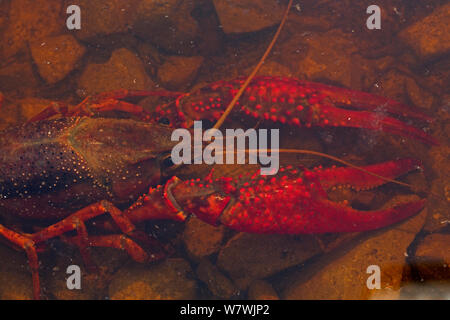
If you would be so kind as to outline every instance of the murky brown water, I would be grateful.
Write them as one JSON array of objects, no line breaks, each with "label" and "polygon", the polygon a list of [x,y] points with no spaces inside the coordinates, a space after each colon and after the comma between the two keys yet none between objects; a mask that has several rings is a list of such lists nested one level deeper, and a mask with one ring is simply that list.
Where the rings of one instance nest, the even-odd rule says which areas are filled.
[{"label": "murky brown water", "polygon": [[[90,255],[97,270],[87,269],[74,242],[81,241],[73,231],[38,244],[42,297],[50,299],[399,299],[419,298],[446,299],[450,298],[449,218],[449,99],[450,5],[445,1],[379,0],[380,24],[377,30],[377,10],[365,13],[372,1],[295,1],[280,36],[258,74],[272,77],[253,85],[256,97],[262,86],[271,92],[267,101],[261,92],[262,110],[255,105],[250,88],[222,128],[280,129],[280,148],[309,150],[328,154],[361,167],[401,158],[420,159],[423,168],[402,175],[398,179],[412,188],[389,182],[374,189],[357,191],[343,184],[325,191],[329,200],[361,210],[379,210],[427,198],[423,210],[417,209],[400,222],[372,231],[293,235],[283,234],[265,235],[235,231],[223,225],[213,226],[194,216],[182,222],[166,219],[148,220],[136,224],[141,233],[154,240],[144,241],[137,232],[129,235],[146,250],[130,249],[132,253],[148,252],[153,261],[138,264],[123,250],[103,247],[126,246],[117,229],[109,216],[86,221]],[[11,230],[29,234],[43,229],[68,215],[105,198],[124,211],[151,188],[176,176],[183,179],[204,179],[214,166],[213,178],[230,177],[234,179],[257,168],[253,165],[173,165],[168,158],[173,144],[168,142],[166,129],[146,127],[130,121],[93,122],[90,133],[70,124],[41,121],[16,130],[51,105],[71,110],[89,96],[120,89],[193,93],[211,83],[250,75],[272,39],[289,1],[169,0],[165,2],[142,0],[80,0],[67,2],[56,0],[0,0],[0,90],[1,108],[0,123],[2,152],[0,167],[0,224]],[[275,77],[287,77],[357,90],[392,99],[406,105],[407,112],[416,112],[431,118],[393,115],[407,126],[406,133],[327,125],[341,115],[362,105],[373,105],[374,110],[357,121],[364,127],[380,125],[366,119],[382,119],[389,110],[389,102],[322,87],[309,87],[293,81],[281,85]],[[21,249],[14,250],[6,240],[0,244],[0,299],[32,299],[32,279],[26,256]],[[222,110],[231,99],[225,82],[202,91],[196,115],[210,128],[216,119],[209,103]],[[125,101],[138,105],[164,125],[175,116],[160,114],[156,106],[165,105],[175,108],[174,96],[132,97]],[[324,157],[280,152],[280,166],[330,167],[339,163]],[[329,96],[338,93],[337,104],[353,101],[334,116],[320,113],[314,102],[308,89]],[[301,207],[289,207],[289,195],[278,198],[275,183],[267,182],[276,202],[267,204],[269,215],[287,206],[286,215],[304,214]],[[81,266],[81,290],[67,289],[68,266]],[[245,208],[256,210],[255,199],[266,193],[252,190],[236,201]],[[62,139],[58,132],[72,133],[69,145],[51,144],[49,138]],[[193,201],[199,201],[200,195],[187,192],[173,195],[181,203],[191,196]],[[101,117],[130,118],[126,113],[109,111]],[[185,111],[197,95],[178,99]],[[65,12],[70,4],[80,7],[80,30],[77,29],[77,7]],[[216,208],[211,200],[202,202],[209,214]],[[274,93],[293,84],[297,93]],[[349,183],[367,184],[371,177],[355,178]],[[98,141],[83,149],[83,144],[94,137]],[[300,100],[312,114],[297,108]],[[325,221],[325,227],[339,225],[337,221]],[[251,108],[249,115],[241,111],[242,104]],[[425,143],[432,135],[440,144]],[[257,229],[257,220],[245,230]],[[104,106],[119,105],[110,99]],[[302,128],[295,124],[298,115]],[[414,140],[411,127],[417,128]],[[304,90],[306,99],[297,95]],[[321,198],[313,193],[313,201]],[[326,210],[315,214],[328,215]]]}]

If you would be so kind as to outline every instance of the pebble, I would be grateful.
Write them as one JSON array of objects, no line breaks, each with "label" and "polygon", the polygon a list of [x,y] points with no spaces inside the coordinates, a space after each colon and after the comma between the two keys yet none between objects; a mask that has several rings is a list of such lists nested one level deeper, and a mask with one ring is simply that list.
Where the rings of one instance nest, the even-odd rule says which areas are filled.
[{"label": "pebble", "polygon": [[[380,230],[369,235],[364,239],[346,245],[323,257],[318,261],[292,276],[281,295],[283,299],[368,299],[375,298],[379,299],[386,298],[393,299],[398,298],[405,261],[405,254],[409,246],[423,226],[427,212],[424,209],[421,213],[397,225]],[[370,290],[367,286],[368,277],[367,268],[372,265],[379,266],[381,273],[381,290]],[[417,200],[418,196],[412,195],[410,196],[397,196],[387,203],[385,207],[394,205],[400,202],[412,201]]]},{"label": "pebble", "polygon": [[79,90],[85,95],[91,95],[103,92],[121,89],[136,90],[150,90],[155,88],[155,84],[145,72],[145,67],[141,60],[137,57],[135,53],[125,48],[115,50],[112,54],[111,57],[105,64],[90,64],[86,66],[78,82]]},{"label": "pebble", "polygon": [[192,269],[187,261],[179,258],[171,258],[157,264],[149,266],[145,266],[140,264],[132,264],[119,270],[114,276],[109,287],[109,299],[114,300],[192,300],[197,298],[197,284],[193,277]]},{"label": "pebble", "polygon": [[450,24],[447,22],[450,21],[450,4],[448,3],[435,9],[431,14],[401,31],[399,35],[400,39],[410,46],[419,57],[424,60],[432,59],[444,55],[450,51]]},{"label": "pebble", "polygon": [[50,37],[30,43],[30,48],[34,62],[37,66],[41,77],[48,83],[53,84],[63,79],[76,68],[77,63],[83,56],[86,50],[72,35],[59,35],[61,36]]}]

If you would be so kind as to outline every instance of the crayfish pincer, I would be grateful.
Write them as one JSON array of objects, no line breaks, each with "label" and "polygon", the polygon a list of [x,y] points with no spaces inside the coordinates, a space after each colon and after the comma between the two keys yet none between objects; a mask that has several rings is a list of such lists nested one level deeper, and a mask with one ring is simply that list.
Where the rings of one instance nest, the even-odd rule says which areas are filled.
[{"label": "crayfish pincer", "polygon": [[[285,233],[289,234],[363,231],[381,228],[400,221],[419,212],[424,205],[424,200],[415,201],[380,210],[362,211],[330,201],[327,191],[334,186],[351,185],[357,190],[376,187],[420,167],[420,162],[413,159],[401,159],[375,164],[358,169],[346,167],[310,170],[302,167],[281,167],[276,175],[263,176],[258,173],[235,177],[223,176],[213,179],[212,175],[185,181],[163,173],[164,163],[177,143],[171,139],[175,125],[188,126],[196,112],[211,113],[214,119],[223,111],[223,102],[232,96],[240,81],[231,83],[216,83],[190,95],[157,93],[169,97],[176,97],[176,101],[158,109],[154,119],[139,106],[119,101],[127,94],[120,91],[120,98],[112,98],[105,94],[90,101],[89,107],[82,103],[58,119],[47,120],[56,113],[51,107],[26,124],[8,129],[0,134],[0,213],[29,221],[34,219],[49,220],[52,224],[33,233],[27,233],[0,226],[0,235],[16,246],[26,251],[32,272],[34,296],[40,298],[37,251],[44,249],[48,240],[64,236],[64,240],[78,246],[84,260],[89,261],[89,246],[110,247],[125,250],[135,261],[146,261],[153,258],[143,248],[154,242],[136,227],[140,222],[155,219],[182,221],[192,214],[210,224],[222,224],[236,230],[255,233]],[[364,120],[367,115],[379,116],[371,111],[336,110],[331,104],[329,94],[339,103],[348,92],[322,85],[268,77],[257,78],[242,101],[249,101],[240,107],[238,113],[258,117],[262,115],[264,121],[283,124],[288,120],[295,126],[327,125],[344,117],[342,121],[331,124],[385,131],[414,138],[432,144],[437,142],[423,131],[388,117],[382,117],[382,127],[370,127]],[[89,235],[88,227],[98,226],[96,218],[107,214],[114,227],[109,234]],[[99,112],[118,110],[138,116],[141,120],[97,117],[86,116],[93,110]],[[351,95],[361,106],[370,98],[360,93]],[[164,116],[170,120],[170,126],[155,123]],[[391,102],[389,111],[404,114]],[[134,92],[130,95],[151,96],[152,92]],[[268,107],[275,103],[289,108]],[[343,121],[360,120],[363,124]],[[370,110],[375,106],[370,103],[366,108]],[[424,117],[410,112],[409,116]],[[256,111],[246,110],[253,106]]]},{"label": "crayfish pincer", "polygon": [[[23,218],[53,219],[58,222],[32,234],[12,230],[0,225],[0,234],[14,245],[26,251],[32,272],[35,299],[40,297],[37,251],[49,240],[73,231],[71,242],[79,247],[83,257],[88,259],[87,248],[92,246],[117,248],[125,251],[136,261],[147,261],[151,258],[139,244],[143,239],[136,226],[141,222],[153,219],[168,219],[183,222],[191,213],[210,224],[223,224],[236,230],[257,233],[315,233],[361,231],[379,228],[398,222],[418,212],[424,206],[424,200],[414,201],[383,210],[361,211],[328,200],[327,191],[334,186],[351,185],[357,190],[377,187],[387,181],[379,176],[392,179],[420,167],[420,162],[412,159],[395,160],[364,167],[363,171],[347,167],[309,170],[302,167],[283,167],[275,176],[245,175],[237,179],[230,177],[196,179],[183,181],[175,177],[160,185],[162,155],[169,152],[174,143],[170,138],[172,128],[137,121],[99,118],[64,118],[36,122],[11,129],[0,135],[0,170],[1,176],[0,209],[5,213]],[[107,213],[120,232],[100,235],[88,235],[86,224]],[[131,206],[124,210],[117,208],[131,202]]]}]

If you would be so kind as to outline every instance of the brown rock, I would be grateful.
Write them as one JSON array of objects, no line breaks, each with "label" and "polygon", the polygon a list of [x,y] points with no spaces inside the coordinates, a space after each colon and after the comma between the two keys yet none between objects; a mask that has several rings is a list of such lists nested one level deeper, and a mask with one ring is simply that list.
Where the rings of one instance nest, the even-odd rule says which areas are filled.
[{"label": "brown rock", "polygon": [[214,5],[224,32],[227,33],[241,33],[257,31],[280,23],[285,9],[282,5],[275,1],[255,0],[214,0]]},{"label": "brown rock", "polygon": [[140,42],[138,46],[137,52],[138,52],[140,58],[146,67],[147,73],[151,75],[152,76],[156,76],[157,69],[162,63],[162,59],[160,54],[158,50],[152,45],[148,43]]},{"label": "brown rock", "polygon": [[63,35],[59,36],[44,38],[41,40],[30,44],[31,51],[33,59],[38,68],[41,77],[49,83],[54,83],[61,80],[71,72],[75,68],[78,61],[84,54],[86,50],[82,45],[80,45],[74,37],[70,35]]},{"label": "brown rock", "polygon": [[[307,46],[307,52],[303,59],[299,59],[295,67],[297,77],[317,81],[322,81],[325,79],[331,82],[336,82],[348,87],[355,89],[361,89],[363,75],[367,78],[370,74],[372,63],[357,54],[358,50],[356,43],[357,39],[351,35],[338,30],[333,30],[322,34],[313,32],[303,34],[298,37],[296,45],[302,47]],[[288,48],[286,50],[293,51]]]},{"label": "brown rock", "polygon": [[82,15],[81,22],[81,29],[76,31],[76,36],[81,39],[86,40],[96,37],[119,33],[128,31],[134,21],[136,14],[137,6],[141,0],[131,0],[127,1],[117,0],[110,0],[106,2],[102,0],[71,0],[66,2],[66,7],[70,5],[77,5],[80,7]]},{"label": "brown rock", "polygon": [[7,103],[5,101],[1,107],[2,115],[0,118],[0,131],[12,126],[17,125],[21,120],[20,108],[14,103]]},{"label": "brown rock", "polygon": [[240,288],[246,288],[253,280],[265,278],[285,269],[300,264],[315,255],[321,252],[319,245],[313,237],[305,235],[296,237],[284,235],[261,235],[255,234],[239,233],[231,239],[222,249],[219,254],[217,262],[218,267],[224,270],[233,278]]},{"label": "brown rock", "polygon": [[[49,298],[60,300],[83,300],[104,299],[107,294],[108,287],[112,275],[130,259],[126,252],[111,248],[90,248],[90,252],[93,264],[96,270],[87,270],[78,248],[74,248],[62,248],[67,254],[58,256],[54,267],[45,274],[43,276],[46,286],[46,290],[49,294]],[[67,288],[67,278],[70,276],[65,272],[70,265],[76,265],[80,267],[81,271],[81,289],[75,289],[71,290]]]},{"label": "brown rock", "polygon": [[433,106],[434,99],[433,95],[424,89],[419,86],[413,79],[409,78],[406,82],[406,88],[408,96],[413,103],[415,105],[422,108],[429,109]]},{"label": "brown rock", "polygon": [[163,87],[170,89],[175,90],[180,88],[189,86],[196,76],[200,67],[203,62],[203,57],[198,56],[196,57],[186,57],[172,56],[167,59],[164,63],[158,70],[157,75],[158,75],[158,79]]},{"label": "brown rock", "polygon": [[36,88],[39,84],[39,78],[37,74],[33,70],[32,64],[30,60],[26,59],[20,59],[0,68],[0,90],[4,92],[10,92],[14,94],[25,96],[31,96],[35,95],[37,90]]},{"label": "brown rock", "polygon": [[268,282],[260,280],[256,280],[251,283],[248,292],[248,299],[253,300],[279,300],[279,296],[273,288]]},{"label": "brown rock", "polygon": [[34,41],[50,35],[54,35],[62,33],[65,27],[64,15],[61,15],[62,7],[62,2],[59,0],[11,0],[9,16],[9,24],[3,35],[2,44],[2,54],[6,57],[12,56],[25,47],[28,41]]},{"label": "brown rock", "polygon": [[414,262],[414,266],[418,271],[421,277],[425,280],[439,280],[444,283],[448,282],[450,279],[450,234],[431,234],[423,239],[423,241],[419,244],[415,253]]},{"label": "brown rock", "polygon": [[17,104],[20,109],[21,114],[22,118],[26,121],[31,119],[31,118],[35,116],[48,107],[52,102],[53,101],[47,99],[33,98],[26,98],[17,102]]},{"label": "brown rock", "polygon": [[406,98],[406,83],[409,81],[414,81],[406,76],[406,75],[396,70],[390,70],[385,74],[378,80],[376,81],[376,85],[371,88],[373,88],[372,92],[401,102],[405,102]]},{"label": "brown rock", "polygon": [[448,281],[445,283],[439,282],[429,281],[424,283],[410,283],[405,285],[401,290],[401,295],[400,299],[405,300],[450,300],[450,287]]},{"label": "brown rock", "polygon": [[63,268],[55,267],[51,273],[46,277],[46,281],[47,289],[50,294],[52,299],[63,300],[92,300],[102,298],[98,296],[99,291],[97,287],[93,284],[97,275],[88,273],[84,268],[82,264],[79,265],[81,270],[81,289],[76,289],[70,290],[67,286],[67,279],[69,275],[66,273],[67,267],[71,264],[66,264]]},{"label": "brown rock", "polygon": [[146,73],[144,65],[134,53],[127,49],[123,48],[114,51],[111,56],[110,60],[103,64],[90,64],[86,67],[81,76],[78,83],[81,95],[91,95],[106,91],[121,89],[138,90],[150,90],[154,87],[154,83]]},{"label": "brown rock", "polygon": [[[450,169],[449,162],[450,147],[445,145],[439,145],[441,146],[432,147],[429,154],[431,160],[430,163],[433,169],[438,175],[431,184],[431,189],[427,201],[427,209],[430,213],[426,222],[424,229],[429,232],[435,232],[447,227],[450,225]],[[444,127],[439,130],[436,135],[441,142],[448,140],[448,130]],[[448,121],[449,116],[447,111],[440,115],[441,121]]]},{"label": "brown rock", "polygon": [[140,265],[131,265],[123,268],[116,273],[113,278],[109,287],[109,298],[113,300],[181,300],[179,299],[191,300],[196,299],[196,291],[197,285],[195,281],[191,279],[192,271],[188,262],[182,259],[177,258],[165,260],[161,263],[147,267]]},{"label": "brown rock", "polygon": [[406,43],[413,48],[416,54],[423,59],[428,59],[443,55],[449,52],[450,48],[450,26],[448,22],[450,19],[450,5],[448,3],[434,10],[431,14],[400,32],[399,37]]},{"label": "brown rock", "polygon": [[190,55],[196,52],[197,46],[197,40],[200,30],[197,21],[190,15],[196,3],[195,1],[185,0],[171,0],[167,1],[141,0],[137,8],[137,14],[132,27],[132,31],[140,38],[142,38],[167,51],[183,55]]},{"label": "brown rock", "polygon": [[[405,262],[406,250],[414,239],[417,232],[421,231],[426,215],[425,209],[421,213],[393,227],[381,230],[369,237],[352,248],[346,246],[332,254],[327,255],[302,272],[295,275],[289,281],[282,295],[283,299],[341,299],[398,298],[399,290],[402,278],[402,273]],[[366,283],[369,276],[366,269],[372,265],[380,266],[381,273],[381,290],[369,290]],[[401,202],[417,200],[417,196],[398,196],[385,205],[391,206]]]},{"label": "brown rock", "polygon": [[215,226],[206,223],[195,217],[191,217],[186,224],[185,229],[183,235],[183,240],[187,250],[190,255],[197,259],[210,255],[218,251],[223,240],[225,230],[224,226],[215,227]]},{"label": "brown rock", "polygon": [[238,294],[238,289],[234,285],[231,280],[226,277],[222,272],[207,259],[203,259],[199,265],[197,269],[197,275],[199,279],[205,283],[208,287],[212,294],[220,298],[229,299],[233,296]]},{"label": "brown rock", "polygon": [[25,253],[16,251],[2,244],[0,247],[0,261],[3,261],[0,265],[0,300],[29,300],[33,299],[33,293],[31,273],[27,270],[28,262]]}]

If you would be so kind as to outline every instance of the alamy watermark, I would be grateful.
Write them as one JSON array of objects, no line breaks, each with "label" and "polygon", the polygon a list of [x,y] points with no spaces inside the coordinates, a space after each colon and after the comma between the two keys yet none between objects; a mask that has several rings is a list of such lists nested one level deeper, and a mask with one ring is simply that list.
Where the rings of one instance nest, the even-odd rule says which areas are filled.
[{"label": "alamy watermark", "polygon": [[[177,129],[172,132],[171,141],[180,141],[172,150],[171,154],[172,162],[177,165],[182,164],[245,164],[248,153],[248,164],[262,164],[261,175],[273,175],[277,173],[279,168],[279,129],[261,129],[257,130],[253,129],[249,129],[245,131],[242,129],[225,129],[225,138],[221,131],[213,128],[206,130],[203,134],[202,121],[194,121],[194,136],[192,141],[191,131],[187,129]],[[203,142],[211,142],[203,149]],[[270,130],[270,148],[268,144],[269,134]],[[193,160],[192,157],[192,143],[193,145]],[[245,147],[248,140],[248,148]]]}]

